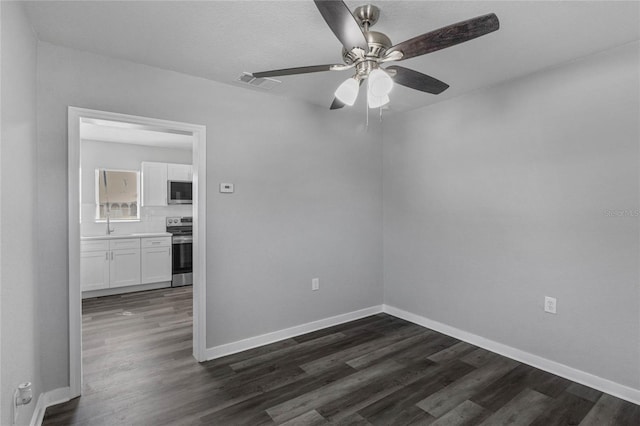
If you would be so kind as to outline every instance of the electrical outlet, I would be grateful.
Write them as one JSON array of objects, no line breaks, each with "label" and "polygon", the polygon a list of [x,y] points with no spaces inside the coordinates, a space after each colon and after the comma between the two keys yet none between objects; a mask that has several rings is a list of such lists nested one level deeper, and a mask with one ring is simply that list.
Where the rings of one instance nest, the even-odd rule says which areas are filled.
[{"label": "electrical outlet", "polygon": [[26,382],[19,385],[16,394],[16,402],[15,400],[16,405],[25,405],[30,403],[32,399],[32,386],[31,382]]},{"label": "electrical outlet", "polygon": [[544,306],[544,308],[545,312],[549,313],[556,314],[556,308],[557,302],[556,298],[550,297],[545,297]]},{"label": "electrical outlet", "polygon": [[18,413],[20,406],[25,405],[30,403],[32,399],[32,386],[31,382],[26,382],[19,385],[17,389],[15,390],[13,398],[13,411],[14,419],[13,424],[17,424]]},{"label": "electrical outlet", "polygon": [[319,290],[319,278],[313,278],[312,281],[312,290],[314,291]]}]

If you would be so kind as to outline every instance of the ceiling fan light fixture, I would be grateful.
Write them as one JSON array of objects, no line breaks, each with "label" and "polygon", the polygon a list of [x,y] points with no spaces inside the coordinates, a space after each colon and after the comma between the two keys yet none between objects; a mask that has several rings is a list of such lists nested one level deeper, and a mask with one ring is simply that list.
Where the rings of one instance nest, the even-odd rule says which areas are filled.
[{"label": "ceiling fan light fixture", "polygon": [[337,88],[330,110],[340,109],[347,105],[352,106],[357,98],[360,86],[367,79],[366,95],[369,109],[385,106],[389,101],[389,94],[395,84],[430,94],[438,95],[450,87],[446,83],[420,72],[399,66],[387,66],[381,68],[382,64],[393,61],[400,61],[428,54],[466,42],[496,31],[500,28],[499,19],[493,12],[432,30],[394,45],[386,34],[369,29],[377,22],[380,15],[379,9],[371,4],[358,7],[353,11],[341,0],[313,0],[322,17],[342,46],[342,54],[343,64],[330,64],[280,69],[253,73],[245,78],[253,79],[331,71],[342,71],[355,68],[356,74],[344,82]]},{"label": "ceiling fan light fixture", "polygon": [[369,95],[375,97],[383,97],[389,94],[393,87],[393,81],[389,75],[384,71],[378,68],[371,71],[368,76],[368,87]]},{"label": "ceiling fan light fixture", "polygon": [[390,99],[388,95],[380,96],[381,97],[376,96],[372,96],[370,92],[369,94],[368,99],[368,107],[371,109],[379,108],[382,107],[390,102]]},{"label": "ceiling fan light fixture", "polygon": [[359,81],[355,78],[351,77],[346,80],[339,86],[335,92],[335,97],[340,101],[346,105],[351,106],[355,103],[359,92]]}]

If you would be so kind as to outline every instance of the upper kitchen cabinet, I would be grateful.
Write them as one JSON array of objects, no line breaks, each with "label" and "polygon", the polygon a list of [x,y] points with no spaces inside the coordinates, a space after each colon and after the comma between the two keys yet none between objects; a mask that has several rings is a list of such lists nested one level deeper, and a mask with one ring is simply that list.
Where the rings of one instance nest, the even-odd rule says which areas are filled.
[{"label": "upper kitchen cabinet", "polygon": [[168,170],[167,163],[145,162],[141,162],[142,178],[142,205],[147,207],[152,206],[167,206],[167,183],[168,179],[167,174]]},{"label": "upper kitchen cabinet", "polygon": [[192,166],[183,164],[174,164],[168,163],[167,168],[168,180],[177,181],[187,181],[192,182]]},{"label": "upper kitchen cabinet", "polygon": [[141,162],[142,178],[142,205],[147,207],[150,206],[167,206],[168,202],[167,198],[168,192],[168,181],[186,181],[191,182],[193,177],[192,170],[192,166],[187,164],[162,163],[156,162]]}]

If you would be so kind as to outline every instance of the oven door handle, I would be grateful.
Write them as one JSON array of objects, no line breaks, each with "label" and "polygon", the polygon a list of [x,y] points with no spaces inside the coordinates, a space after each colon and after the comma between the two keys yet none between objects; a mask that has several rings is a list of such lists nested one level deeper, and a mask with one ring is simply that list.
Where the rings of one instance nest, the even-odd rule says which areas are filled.
[{"label": "oven door handle", "polygon": [[193,239],[193,237],[191,236],[174,236],[172,239],[172,244],[187,244],[192,243]]}]

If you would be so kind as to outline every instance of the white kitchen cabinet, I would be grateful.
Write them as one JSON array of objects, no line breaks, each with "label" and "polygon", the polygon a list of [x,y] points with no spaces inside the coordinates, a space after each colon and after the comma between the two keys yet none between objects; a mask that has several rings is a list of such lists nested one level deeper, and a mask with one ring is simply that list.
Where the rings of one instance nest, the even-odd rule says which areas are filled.
[{"label": "white kitchen cabinet", "polygon": [[171,237],[160,237],[156,238],[141,238],[141,278],[142,284],[166,281],[171,281],[172,277],[171,252]]},{"label": "white kitchen cabinet", "polygon": [[87,291],[109,288],[109,240],[91,240],[89,241],[81,241],[80,266],[80,273],[81,291]]},{"label": "white kitchen cabinet", "polygon": [[192,171],[192,166],[185,164],[176,164],[168,163],[167,166],[167,172],[168,180],[183,181],[187,181],[191,182],[193,180]]},{"label": "white kitchen cabinet", "polygon": [[104,249],[99,251],[81,251],[80,260],[80,274],[81,290],[84,291],[96,290],[109,288],[109,250]]},{"label": "white kitchen cabinet", "polygon": [[[85,240],[81,242],[81,256],[80,274],[82,291],[88,291],[122,287],[155,282],[171,281],[171,237],[138,238],[110,238]],[[147,278],[143,283],[142,276],[142,256],[141,244],[147,249],[153,251],[156,247],[156,241],[164,251],[163,255],[164,263],[159,262],[159,255],[151,253],[154,262],[150,265],[154,269],[153,274],[149,273]]]},{"label": "white kitchen cabinet", "polygon": [[112,288],[136,285],[141,283],[141,262],[140,247],[134,248],[114,250],[110,250],[110,274],[109,287]]},{"label": "white kitchen cabinet", "polygon": [[168,178],[167,173],[168,170],[167,163],[144,162],[141,163],[142,175],[142,206],[167,206],[167,182]]},{"label": "white kitchen cabinet", "polygon": [[167,181],[170,180],[191,182],[193,177],[192,170],[192,166],[187,164],[162,163],[156,162],[141,162],[142,178],[142,206],[167,206]]}]

